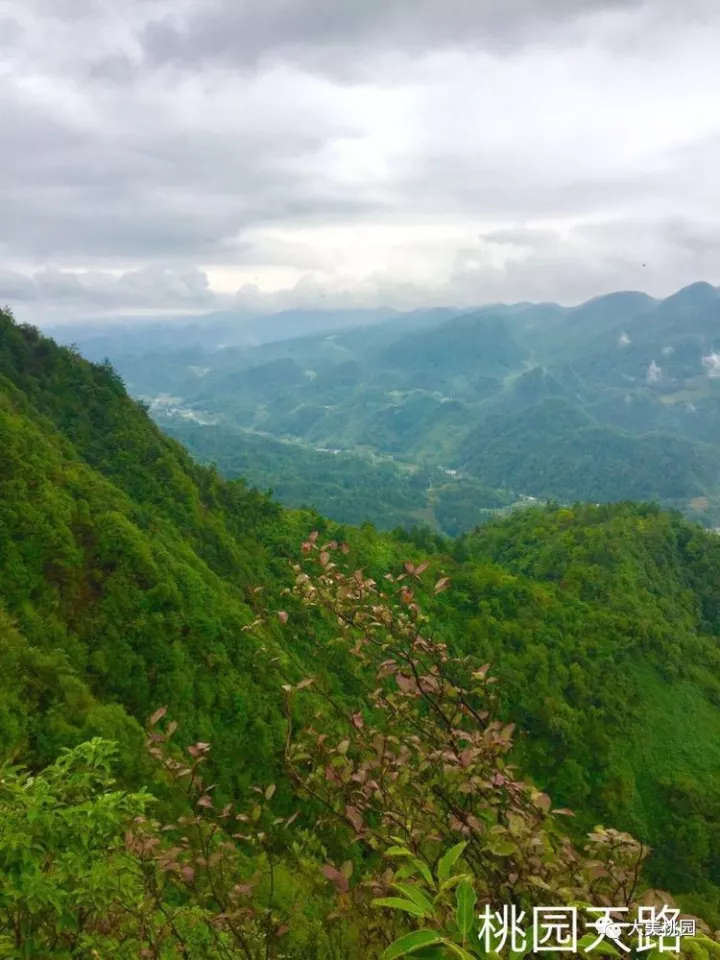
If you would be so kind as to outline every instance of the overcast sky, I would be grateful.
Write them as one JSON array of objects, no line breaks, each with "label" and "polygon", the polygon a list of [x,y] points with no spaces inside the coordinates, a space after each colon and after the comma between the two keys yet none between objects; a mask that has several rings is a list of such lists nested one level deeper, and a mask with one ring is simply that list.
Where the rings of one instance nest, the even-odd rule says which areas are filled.
[{"label": "overcast sky", "polygon": [[713,0],[318,0],[0,0],[0,303],[10,303],[19,318],[50,320],[157,310],[200,312],[227,307],[470,305],[498,301],[545,300],[573,303],[610,290],[634,288],[660,296],[699,278],[720,284],[720,3]]}]

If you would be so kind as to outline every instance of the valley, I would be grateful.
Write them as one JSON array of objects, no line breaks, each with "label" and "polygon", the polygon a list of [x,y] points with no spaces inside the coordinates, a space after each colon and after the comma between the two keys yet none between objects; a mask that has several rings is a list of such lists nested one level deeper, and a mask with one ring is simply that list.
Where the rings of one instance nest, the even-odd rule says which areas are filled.
[{"label": "valley", "polygon": [[[133,395],[146,401],[160,424],[206,462],[216,462],[228,476],[245,476],[252,484],[274,489],[289,506],[308,504],[343,522],[371,521],[383,529],[421,522],[452,536],[529,497],[560,502],[654,500],[712,528],[720,523],[720,443],[715,424],[720,405],[720,295],[710,284],[695,284],[662,301],[633,292],[606,295],[572,309],[550,304],[497,305],[458,314],[449,309],[391,316],[356,327],[333,312],[312,321],[323,332],[287,337],[254,345],[228,345],[218,339],[242,341],[242,328],[229,322],[215,337],[176,349],[144,351],[143,338],[161,336],[148,328],[86,338],[78,346],[96,360],[112,339],[112,360]],[[342,490],[350,456],[364,473],[363,490],[382,486],[385,501],[354,506]]]}]

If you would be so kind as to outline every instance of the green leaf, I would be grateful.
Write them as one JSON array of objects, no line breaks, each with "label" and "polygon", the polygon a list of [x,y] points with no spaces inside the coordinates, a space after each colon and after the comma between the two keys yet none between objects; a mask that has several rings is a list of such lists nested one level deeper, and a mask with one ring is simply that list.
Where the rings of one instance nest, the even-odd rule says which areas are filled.
[{"label": "green leaf", "polygon": [[507,839],[496,839],[488,843],[488,849],[494,854],[498,856],[507,856],[517,851],[517,846],[514,841]]},{"label": "green leaf", "polygon": [[[593,954],[597,953],[601,955],[620,957],[621,955],[612,945],[603,940],[593,949]],[[597,938],[594,934],[587,934],[578,941],[578,947],[586,954],[587,948],[593,946]]]},{"label": "green leaf", "polygon": [[380,960],[396,960],[396,958],[402,957],[415,952],[425,947],[443,943],[443,938],[437,931],[429,930],[419,930],[408,934],[398,939],[385,950],[381,956]]},{"label": "green leaf", "polygon": [[448,940],[444,940],[443,943],[453,952],[464,960],[476,960],[478,954],[472,954],[458,944]]},{"label": "green leaf", "polygon": [[530,946],[528,946],[523,950],[519,951],[509,950],[508,955],[509,960],[522,960],[530,951]]},{"label": "green leaf", "polygon": [[383,854],[387,857],[405,857],[410,858],[411,862],[416,866],[426,881],[429,887],[434,888],[434,882],[431,872],[426,864],[420,860],[407,848],[400,846],[394,846],[387,849]]},{"label": "green leaf", "polygon": [[471,931],[475,920],[475,906],[477,898],[476,894],[472,885],[468,880],[464,880],[457,889],[456,894],[457,909],[456,914],[457,925],[464,937],[467,937]]},{"label": "green leaf", "polygon": [[433,914],[433,904],[421,890],[417,886],[404,883],[395,883],[392,885],[409,899],[416,903],[424,912],[425,917]]},{"label": "green leaf", "polygon": [[371,902],[374,907],[385,907],[398,910],[402,910],[415,916],[424,918],[426,914],[424,910],[413,901],[404,899],[397,897],[375,899]]},{"label": "green leaf", "polygon": [[436,900],[445,893],[450,891],[464,880],[470,879],[470,875],[466,874],[458,874],[451,877],[442,884]]},{"label": "green leaf", "polygon": [[438,863],[437,872],[437,877],[441,884],[445,882],[449,877],[453,866],[464,851],[468,842],[460,842],[454,846],[443,855]]},{"label": "green leaf", "polygon": [[416,863],[408,862],[398,869],[395,874],[395,878],[399,881],[405,880],[414,876],[419,872]]},{"label": "green leaf", "polygon": [[435,884],[430,869],[424,862],[419,859],[414,857],[411,862],[416,865],[421,874],[430,888],[434,890]]}]

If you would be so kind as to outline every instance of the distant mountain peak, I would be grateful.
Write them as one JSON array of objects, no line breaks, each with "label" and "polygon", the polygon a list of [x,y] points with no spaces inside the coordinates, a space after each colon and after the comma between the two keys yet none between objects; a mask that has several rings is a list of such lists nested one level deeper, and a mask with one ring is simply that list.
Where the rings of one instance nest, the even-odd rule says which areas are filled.
[{"label": "distant mountain peak", "polygon": [[720,300],[720,293],[718,289],[708,282],[704,281],[697,281],[681,289],[663,301],[667,304],[687,303],[688,305],[703,304],[714,302]]}]

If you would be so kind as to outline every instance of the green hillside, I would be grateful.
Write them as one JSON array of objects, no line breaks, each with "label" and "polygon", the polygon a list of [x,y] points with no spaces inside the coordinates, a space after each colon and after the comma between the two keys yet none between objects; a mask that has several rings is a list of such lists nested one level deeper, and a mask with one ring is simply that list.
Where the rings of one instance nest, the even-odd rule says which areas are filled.
[{"label": "green hillside", "polygon": [[[165,438],[125,392],[110,368],[94,367],[3,317],[0,332],[2,484],[0,573],[4,614],[13,618],[37,662],[27,682],[36,698],[20,697],[21,711],[4,721],[16,731],[3,742],[25,755],[46,759],[61,746],[94,733],[139,738],[140,729],[130,716],[143,720],[159,702],[180,706],[193,736],[212,737],[228,760],[233,744],[250,735],[255,744],[250,765],[257,772],[273,755],[272,729],[279,723],[279,706],[262,697],[262,677],[255,676],[252,644],[238,642],[243,626],[253,621],[252,586],[271,580],[272,558],[253,534],[272,517],[278,519],[277,534],[293,521],[280,519],[279,507],[239,483],[223,483],[210,471],[198,468],[177,444]],[[250,774],[228,763],[228,775],[237,782]]]},{"label": "green hillside", "polygon": [[[449,798],[435,835],[429,820],[408,831],[407,842],[436,870],[440,855],[462,839],[479,896],[568,902],[564,831],[577,841],[598,822],[629,831],[652,847],[644,881],[670,891],[714,926],[720,926],[720,753],[715,748],[720,723],[720,539],[655,505],[620,504],[527,508],[450,542],[423,529],[379,533],[371,526],[345,527],[309,511],[290,511],[239,481],[200,465],[176,442],[163,435],[109,365],[92,365],[5,314],[0,317],[0,748],[5,759],[48,770],[47,788],[64,811],[93,801],[65,780],[62,764],[89,763],[80,746],[94,736],[119,743],[118,776],[124,789],[148,784],[175,817],[182,799],[162,784],[150,759],[144,757],[142,732],[150,712],[161,706],[179,723],[182,742],[211,743],[214,811],[227,801],[246,803],[259,783],[274,818],[297,812],[299,834],[257,854],[243,847],[241,872],[276,864],[282,902],[297,900],[287,957],[378,956],[393,937],[410,932],[413,915],[383,925],[366,898],[365,877],[383,886],[381,857],[403,816],[430,816],[439,796]],[[399,820],[375,844],[357,834],[357,818],[377,825],[360,769],[372,754],[375,723],[402,748],[420,731],[454,755],[446,740],[458,723],[482,736],[457,769],[478,778],[462,786],[438,763],[399,754],[398,763],[408,769],[382,800]],[[484,732],[490,717],[518,724],[511,757],[557,806],[571,806],[574,821],[558,816],[556,821],[540,800],[540,821],[528,820],[560,858],[540,868],[519,840],[501,844],[486,830],[524,821],[506,784],[512,774],[493,751],[510,749],[510,733]],[[433,645],[443,639],[457,671],[451,689],[458,690],[469,670],[490,714],[462,712],[446,729],[443,692],[413,700],[412,680],[394,681],[395,673],[367,667],[362,644],[377,633],[379,660],[407,670],[415,655],[443,668],[445,653]],[[0,853],[0,948],[13,915],[8,905],[34,860],[15,859],[31,823],[17,805],[46,787],[6,768],[4,853]],[[332,898],[324,878],[353,888],[334,946],[320,917]],[[431,642],[406,654],[387,637],[406,637],[416,598],[430,620],[420,628]],[[200,911],[193,883],[169,888],[167,905]],[[405,571],[393,600],[378,595],[378,585]],[[40,832],[29,846],[60,842],[63,833]],[[532,890],[521,877],[547,875],[548,887]],[[351,883],[327,864],[354,863]],[[578,876],[571,883],[577,897],[595,896]],[[193,948],[195,957],[224,955],[206,943]],[[312,692],[287,694],[304,678],[313,678]],[[351,759],[359,779],[334,777]],[[64,747],[82,751],[48,768]],[[499,694],[484,689],[489,662]],[[338,752],[327,756],[314,723]],[[255,914],[244,917],[259,939],[271,935],[253,926]],[[387,686],[389,700],[374,700],[373,690]],[[302,728],[311,725],[309,746],[303,746]],[[457,810],[478,825],[462,827]]]},{"label": "green hillside", "polygon": [[581,409],[560,398],[547,398],[527,409],[512,414],[492,416],[465,438],[460,468],[471,475],[482,476],[491,487],[504,484],[535,496],[570,501],[578,498],[578,490],[584,490],[583,499],[594,501],[612,501],[614,491],[621,488],[628,499],[659,501],[675,503],[704,495],[715,488],[720,472],[720,448],[657,432],[637,436],[619,428],[599,424]]},{"label": "green hillside", "polygon": [[214,463],[224,477],[242,477],[255,487],[268,490],[286,506],[307,507],[322,501],[324,514],[331,520],[358,525],[371,518],[376,527],[385,530],[416,525],[427,525],[438,532],[452,536],[492,518],[497,510],[512,506],[513,498],[507,491],[493,489],[469,477],[457,477],[440,468],[421,468],[386,456],[311,449],[301,443],[281,442],[270,437],[217,424],[201,425],[182,418],[158,417],[159,424],[166,433],[182,442],[200,462]]}]

